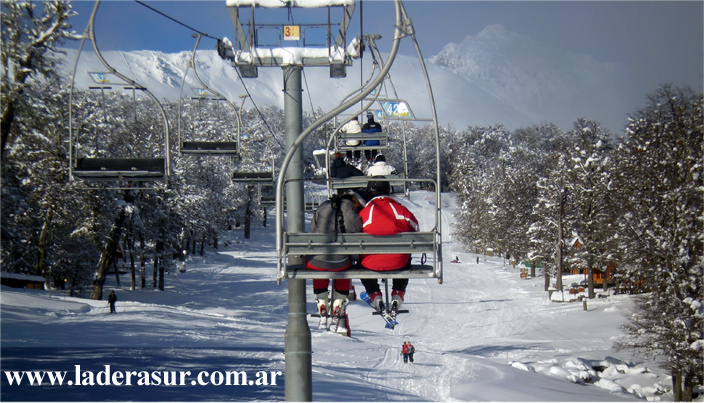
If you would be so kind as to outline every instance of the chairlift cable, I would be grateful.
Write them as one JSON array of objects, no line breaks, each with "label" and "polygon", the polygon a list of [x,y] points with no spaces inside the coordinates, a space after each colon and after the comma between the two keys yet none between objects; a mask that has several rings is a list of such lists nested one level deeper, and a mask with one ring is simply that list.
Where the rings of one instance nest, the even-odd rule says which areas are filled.
[{"label": "chairlift cable", "polygon": [[311,108],[311,113],[314,119],[317,119],[315,112],[314,106],[312,100],[311,93],[309,89],[307,78],[305,73],[305,69],[302,69],[302,73],[306,90],[308,94],[309,101]]},{"label": "chairlift cable", "polygon": [[168,19],[172,20],[172,21],[189,29],[203,36],[220,41],[221,38],[214,37],[200,31],[174,18],[150,6],[139,0],[133,0],[137,3],[163,16]]},{"label": "chairlift cable", "polygon": [[271,128],[268,124],[262,113],[256,104],[249,91],[241,75],[240,74],[239,69],[234,69],[246,93],[249,97],[255,109],[259,115],[262,121],[267,128],[271,135],[271,136],[282,149],[286,149],[277,138],[276,140],[275,134]]},{"label": "chairlift cable", "polygon": [[[198,30],[168,15],[150,6],[139,0],[133,0],[137,3],[144,6],[157,13],[203,36],[220,41],[223,39],[214,37]],[[273,131],[267,122],[259,108],[258,108],[244,82],[238,70],[236,68],[235,70],[246,92],[253,104],[263,122],[271,134],[274,139],[279,145],[283,149],[285,148],[275,136]]]},{"label": "chairlift cable", "polygon": [[129,69],[133,79],[134,80],[136,81],[136,76],[123,51],[120,51],[120,53]]},{"label": "chairlift cable", "polygon": [[[363,50],[364,42],[363,19],[363,0],[359,0],[360,10],[359,19],[360,29],[359,36],[361,44]],[[360,88],[364,87],[363,64],[363,59],[364,51],[360,51]],[[360,107],[363,107],[363,101],[360,101]]]}]

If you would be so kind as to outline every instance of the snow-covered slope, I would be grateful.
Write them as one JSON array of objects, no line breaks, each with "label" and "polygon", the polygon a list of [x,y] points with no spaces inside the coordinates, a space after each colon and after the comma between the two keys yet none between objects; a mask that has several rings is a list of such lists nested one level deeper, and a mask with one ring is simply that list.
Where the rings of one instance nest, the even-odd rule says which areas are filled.
[{"label": "snow-covered slope", "polygon": [[[313,399],[319,401],[609,401],[653,399],[672,400],[669,380],[653,363],[640,364],[625,352],[617,352],[611,347],[632,301],[629,296],[617,295],[591,300],[585,312],[581,303],[550,303],[541,278],[520,280],[519,271],[497,258],[480,256],[465,251],[451,236],[455,202],[452,195],[443,196],[444,252],[450,258],[459,257],[461,263],[445,263],[445,282],[440,286],[436,280],[411,280],[404,306],[410,313],[399,316],[400,325],[391,331],[361,300],[348,305],[353,337],[347,338],[316,329],[318,318],[309,318],[313,351]],[[118,291],[117,315],[108,314],[107,302],[67,297],[64,293],[3,288],[0,296],[2,349],[1,400],[62,401],[133,400],[147,401],[258,400],[284,400],[285,373],[275,385],[261,386],[191,385],[199,371],[246,371],[252,378],[257,371],[284,371],[284,332],[287,320],[287,287],[276,284],[273,228],[253,228],[251,240],[244,240],[239,230],[227,234],[227,244],[203,257],[190,256],[186,272],[166,277],[166,291],[129,290],[129,276],[121,276],[121,287],[111,275],[105,289]],[[191,371],[185,386],[10,386],[7,371],[67,371],[67,379],[74,379],[76,364],[84,371],[133,371]],[[418,191],[402,201],[418,216],[422,231],[432,225],[435,199],[431,193]],[[417,349],[414,364],[404,364],[400,352],[403,341],[411,341]],[[315,312],[311,287],[308,283],[308,312]],[[359,281],[353,281],[358,293],[363,289]],[[148,267],[148,286],[152,271]]]},{"label": "snow-covered slope", "polygon": [[[619,85],[619,67],[596,61],[588,57],[556,50],[511,32],[500,26],[490,26],[475,36],[468,36],[461,44],[448,44],[439,54],[429,58],[427,63],[441,124],[463,129],[467,126],[503,124],[509,129],[552,121],[565,130],[570,130],[575,119],[583,117],[598,121],[613,131],[620,130],[633,105],[624,105],[624,94]],[[160,98],[178,100],[181,81],[191,52],[172,54],[147,51],[127,52],[105,51],[104,56],[113,67],[146,86]],[[304,73],[304,109],[317,108],[328,111],[338,104],[343,97],[356,89],[360,82],[360,64],[358,60],[347,72],[346,79],[331,79],[327,68],[305,68]],[[430,117],[426,87],[417,57],[398,55],[390,74],[399,97],[409,101],[416,114],[422,117]],[[202,46],[197,55],[197,67],[200,75],[208,85],[235,101],[246,92],[235,70],[212,50]],[[258,79],[245,79],[245,84],[257,104],[283,107],[282,70],[277,68],[260,68]],[[80,89],[93,84],[86,71],[105,71],[93,53],[84,50],[78,70],[77,83]],[[76,51],[68,50],[65,68],[67,72],[73,67]],[[191,75],[184,94],[193,96],[190,87],[199,87]],[[369,75],[371,58],[365,57],[364,76]]]}]

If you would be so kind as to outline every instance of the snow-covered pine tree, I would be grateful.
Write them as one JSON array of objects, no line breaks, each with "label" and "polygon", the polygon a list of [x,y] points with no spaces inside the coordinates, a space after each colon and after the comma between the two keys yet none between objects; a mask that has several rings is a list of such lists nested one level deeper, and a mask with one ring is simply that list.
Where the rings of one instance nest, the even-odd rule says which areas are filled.
[{"label": "snow-covered pine tree", "polygon": [[621,342],[622,346],[636,349],[651,355],[660,355],[672,373],[675,401],[691,401],[695,383],[702,383],[704,342],[702,333],[704,324],[704,286],[702,280],[704,261],[704,172],[702,165],[703,146],[702,95],[696,94],[690,89],[665,85],[648,97],[647,105],[632,115],[627,130],[627,137],[618,150],[617,159],[619,163],[613,189],[618,190],[619,234],[624,261],[631,269],[630,276],[642,278],[649,292],[640,298],[627,330],[631,337]]},{"label": "snow-covered pine tree", "polygon": [[30,77],[44,76],[48,78],[59,74],[56,65],[60,62],[58,56],[59,51],[58,46],[68,39],[77,39],[75,33],[70,31],[71,25],[68,20],[75,14],[68,1],[58,0],[44,1],[39,8],[36,2],[25,0],[1,1],[0,6],[2,10],[0,27],[1,37],[0,57],[2,61],[2,80],[0,84],[0,96],[2,107],[2,114],[0,118],[0,153],[4,155],[7,146],[19,132],[11,130],[18,106],[29,101],[23,94]]},{"label": "snow-covered pine tree", "polygon": [[539,150],[537,155],[541,160],[535,167],[535,184],[536,194],[534,202],[530,209],[531,213],[531,221],[526,233],[527,257],[533,262],[543,262],[545,269],[545,292],[550,288],[550,278],[556,278],[557,284],[561,287],[561,276],[557,276],[557,265],[555,259],[555,255],[559,237],[559,229],[563,227],[564,215],[564,206],[566,199],[564,190],[566,185],[567,159],[568,140],[566,134],[551,123],[538,126],[515,130],[514,135],[515,141],[529,145],[533,149]]},{"label": "snow-covered pine tree", "polygon": [[450,176],[451,188],[457,192],[459,205],[456,233],[465,244],[473,246],[482,251],[491,248],[497,247],[503,237],[502,228],[494,213],[501,209],[496,204],[496,195],[502,182],[502,174],[500,158],[503,152],[509,148],[510,133],[501,126],[495,127],[478,127],[466,129],[459,141],[465,145],[460,146],[452,157],[452,172]]},{"label": "snow-covered pine tree", "polygon": [[512,133],[511,140],[512,146],[503,153],[502,160],[503,183],[497,189],[497,204],[503,210],[501,214],[504,218],[505,245],[502,249],[506,250],[517,260],[527,257],[531,249],[529,230],[537,218],[533,215],[533,209],[538,201],[538,192],[537,183],[540,177],[548,172],[548,168],[552,162],[551,158],[546,158],[558,137],[562,135],[560,130],[552,124],[545,124],[516,130]]},{"label": "snow-covered pine tree", "polygon": [[403,170],[403,132],[405,131],[408,162],[408,178],[418,178],[435,179],[436,163],[435,133],[431,125],[426,125],[422,127],[417,127],[410,124],[400,124],[392,125],[393,142],[390,150],[384,152],[387,156],[387,161],[392,165],[396,167],[400,174]]},{"label": "snow-covered pine tree", "polygon": [[[605,271],[616,249],[610,241],[615,230],[611,213],[610,167],[611,163],[611,134],[601,128],[599,123],[578,118],[569,136],[573,141],[573,146],[570,150],[570,157],[568,173],[567,191],[570,195],[570,204],[568,210],[569,229],[573,230],[585,243],[572,251],[575,253],[570,266],[584,267],[588,274],[588,298],[594,298],[594,270]],[[606,289],[606,276],[604,275],[604,288]]]},{"label": "snow-covered pine tree", "polygon": [[546,155],[546,159],[550,164],[545,171],[543,176],[538,179],[536,186],[538,192],[537,201],[532,210],[533,222],[528,231],[528,236],[531,249],[528,255],[531,260],[543,260],[545,267],[545,292],[550,288],[550,278],[554,276],[557,282],[557,286],[560,290],[562,286],[561,277],[561,271],[562,265],[555,260],[560,258],[564,250],[564,209],[567,199],[565,190],[566,186],[567,159],[564,153],[551,153]]},{"label": "snow-covered pine tree", "polygon": [[[65,123],[68,110],[66,103],[68,96],[66,88],[56,76],[39,76],[28,81],[24,89],[24,97],[32,102],[22,103],[16,108],[13,130],[23,134],[9,145],[2,161],[2,262],[3,270],[29,273],[45,276],[47,287],[63,287],[80,288],[80,284],[91,275],[86,272],[91,260],[85,253],[92,251],[80,234],[72,236],[83,221],[85,206],[90,204],[85,200],[86,194],[76,191],[68,182],[68,151],[66,145]],[[81,248],[71,247],[83,243]]]}]

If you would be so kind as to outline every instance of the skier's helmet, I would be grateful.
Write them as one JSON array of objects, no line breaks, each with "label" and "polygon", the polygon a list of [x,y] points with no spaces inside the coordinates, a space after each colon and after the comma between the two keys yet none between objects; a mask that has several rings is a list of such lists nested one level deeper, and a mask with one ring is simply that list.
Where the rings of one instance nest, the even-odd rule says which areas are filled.
[{"label": "skier's helmet", "polygon": [[[368,182],[367,191],[370,197],[375,197],[381,195],[389,195],[391,192],[391,188],[390,183],[386,181],[373,180]],[[379,179],[384,179],[386,178],[380,175]]]}]

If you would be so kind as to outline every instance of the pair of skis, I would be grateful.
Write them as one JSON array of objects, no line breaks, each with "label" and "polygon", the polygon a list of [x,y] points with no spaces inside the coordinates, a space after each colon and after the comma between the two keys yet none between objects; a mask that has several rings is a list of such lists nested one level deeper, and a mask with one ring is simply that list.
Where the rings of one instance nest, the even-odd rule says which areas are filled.
[{"label": "pair of skis", "polygon": [[[312,314],[310,316],[320,318],[320,320],[318,328],[322,330],[332,331],[338,334],[349,337],[351,336],[351,330],[349,324],[349,318],[345,310],[345,308],[348,302],[343,302],[344,306],[341,307],[339,311],[328,314],[331,309],[334,305],[334,301],[328,305],[323,309],[324,317],[320,312]],[[356,299],[356,292],[347,297],[347,301]],[[331,286],[333,297],[335,293],[335,280],[332,280],[332,288]],[[328,318],[331,319],[328,325]],[[353,286],[351,290],[355,290]]]},{"label": "pair of skis", "polygon": [[378,311],[372,304],[371,298],[367,292],[360,293],[360,298],[366,302],[370,306],[375,310],[373,314],[381,316],[384,320],[386,322],[385,327],[389,329],[393,329],[398,323],[396,319],[397,314],[404,313],[408,313],[408,310],[394,310],[390,311],[385,308],[391,307],[389,299],[388,281],[386,279],[382,280],[385,284],[385,291],[386,300],[384,305],[384,309]]},{"label": "pair of skis", "polygon": [[[385,322],[385,327],[389,329],[393,329],[399,324],[396,319],[397,314],[410,312],[407,310],[387,310],[386,307],[391,307],[389,296],[388,283],[386,279],[384,279],[386,290],[386,300],[384,305],[384,309],[378,310],[372,304],[371,298],[367,292],[363,292],[358,296],[374,309],[373,315],[380,315]],[[338,318],[335,318],[333,314],[330,317],[338,320],[332,320],[328,326],[327,319],[328,315],[325,316],[325,325],[323,326],[323,320],[320,320],[319,329],[331,330],[338,334],[350,336],[349,318],[346,313]],[[337,326],[341,321],[345,324],[344,331]],[[320,313],[312,313],[312,317],[322,318]]]},{"label": "pair of skis", "polygon": [[[332,315],[328,316],[327,314],[325,317],[325,326],[322,325],[323,322],[321,313],[314,313],[310,315],[313,317],[321,318],[319,329],[324,330],[331,331],[338,334],[349,337],[351,336],[351,333],[349,325],[349,319],[346,313],[336,318]],[[332,318],[328,325],[327,318]],[[343,322],[345,326],[340,326]]]},{"label": "pair of skis", "polygon": [[394,329],[394,328],[398,323],[391,313],[385,309],[377,310],[372,304],[371,298],[367,292],[362,292],[359,297],[366,302],[370,306],[375,309],[374,314],[378,314],[383,318],[386,323],[385,327],[390,329]]}]

